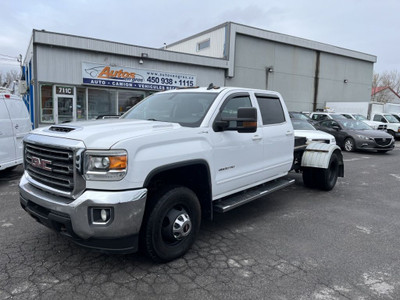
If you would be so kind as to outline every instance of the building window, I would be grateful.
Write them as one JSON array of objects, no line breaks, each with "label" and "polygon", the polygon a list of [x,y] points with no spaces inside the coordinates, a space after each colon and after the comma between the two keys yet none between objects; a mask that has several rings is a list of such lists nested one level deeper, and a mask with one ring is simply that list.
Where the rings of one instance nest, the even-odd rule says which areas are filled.
[{"label": "building window", "polygon": [[197,43],[197,51],[201,51],[202,50],[210,47],[210,39],[207,39],[207,40]]},{"label": "building window", "polygon": [[77,94],[76,113],[76,117],[77,121],[87,120],[87,108],[86,93],[86,89],[84,88],[77,88]]},{"label": "building window", "polygon": [[146,93],[142,91],[119,91],[118,94],[118,113],[121,114],[125,113],[128,110],[139,102],[145,97]]},{"label": "building window", "polygon": [[40,121],[43,123],[52,123],[54,122],[53,115],[53,98],[52,89],[53,91],[52,85],[41,85],[40,90]]},{"label": "building window", "polygon": [[117,115],[117,109],[116,105],[117,101],[117,91],[104,90],[98,89],[94,89],[88,88],[88,119],[95,119],[102,116],[109,115]]}]

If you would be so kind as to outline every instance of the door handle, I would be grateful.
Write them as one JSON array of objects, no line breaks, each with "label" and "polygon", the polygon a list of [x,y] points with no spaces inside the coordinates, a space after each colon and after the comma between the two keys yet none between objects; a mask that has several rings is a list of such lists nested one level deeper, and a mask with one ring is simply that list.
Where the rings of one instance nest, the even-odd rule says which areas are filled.
[{"label": "door handle", "polygon": [[256,135],[252,137],[252,139],[253,141],[262,140],[262,137],[260,135]]},{"label": "door handle", "polygon": [[17,123],[15,126],[15,129],[18,129],[19,127],[19,125]]},{"label": "door handle", "polygon": [[287,136],[292,135],[293,135],[293,131],[287,131],[286,134]]}]

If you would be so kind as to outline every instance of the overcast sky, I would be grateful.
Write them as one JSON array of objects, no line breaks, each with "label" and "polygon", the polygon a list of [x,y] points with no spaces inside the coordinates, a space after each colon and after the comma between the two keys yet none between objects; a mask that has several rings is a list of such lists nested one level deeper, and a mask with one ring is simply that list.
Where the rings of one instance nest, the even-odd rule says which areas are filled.
[{"label": "overcast sky", "polygon": [[400,23],[400,0],[249,0],[245,1],[241,0],[203,0],[199,1],[185,0],[154,0],[150,1],[120,0],[109,1],[99,0],[64,0],[0,0],[0,71],[4,73],[10,68],[19,69],[15,58],[20,54],[25,55],[33,29],[44,29],[49,31],[102,39],[141,46],[159,48],[165,43],[169,44],[228,21],[329,44],[377,56],[378,61],[374,67],[374,71],[379,73],[396,70],[400,72],[400,41],[399,37]]}]

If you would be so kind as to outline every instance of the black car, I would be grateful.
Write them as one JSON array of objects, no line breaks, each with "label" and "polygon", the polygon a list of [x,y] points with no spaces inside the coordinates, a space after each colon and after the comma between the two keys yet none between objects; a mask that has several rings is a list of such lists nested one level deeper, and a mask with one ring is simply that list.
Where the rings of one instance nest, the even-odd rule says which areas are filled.
[{"label": "black car", "polygon": [[336,139],[336,143],[346,151],[365,150],[381,152],[386,152],[392,150],[395,145],[395,139],[389,134],[381,130],[375,130],[363,122],[349,119],[335,120],[329,119],[331,120],[324,120],[319,122],[314,125],[317,129],[324,131],[333,135]]}]

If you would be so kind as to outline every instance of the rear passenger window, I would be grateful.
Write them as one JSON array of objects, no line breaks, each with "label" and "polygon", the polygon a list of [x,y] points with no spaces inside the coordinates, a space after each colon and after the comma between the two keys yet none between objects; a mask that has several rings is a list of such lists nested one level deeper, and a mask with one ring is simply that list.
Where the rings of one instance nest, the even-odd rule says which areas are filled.
[{"label": "rear passenger window", "polygon": [[273,97],[264,96],[256,95],[263,121],[263,125],[276,124],[285,122],[285,118],[283,109],[280,101],[279,98]]}]

